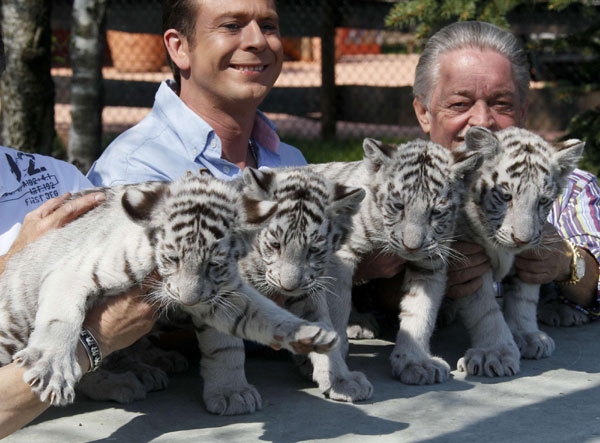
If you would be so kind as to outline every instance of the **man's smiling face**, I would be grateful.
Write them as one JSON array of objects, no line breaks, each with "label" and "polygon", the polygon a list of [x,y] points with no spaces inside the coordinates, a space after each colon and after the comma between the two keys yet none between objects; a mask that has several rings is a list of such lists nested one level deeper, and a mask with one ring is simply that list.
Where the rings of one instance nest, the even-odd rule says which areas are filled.
[{"label": "man's smiling face", "polygon": [[274,84],[282,69],[283,51],[279,28],[279,21],[273,0],[200,0],[199,4],[194,36],[188,47],[190,68],[187,72],[182,69],[182,78],[191,82],[194,89],[204,96],[201,102],[224,105],[240,102],[251,102],[257,105],[263,100]]}]

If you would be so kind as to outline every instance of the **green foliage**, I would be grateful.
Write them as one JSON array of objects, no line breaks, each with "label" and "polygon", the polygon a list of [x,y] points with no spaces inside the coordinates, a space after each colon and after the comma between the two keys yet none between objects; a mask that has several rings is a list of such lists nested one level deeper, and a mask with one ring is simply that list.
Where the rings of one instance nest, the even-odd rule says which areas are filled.
[{"label": "green foliage", "polygon": [[[453,21],[478,20],[487,21],[507,29],[508,25],[506,14],[520,4],[531,3],[532,0],[496,0],[492,1],[472,0],[410,0],[397,3],[393,6],[385,20],[386,27],[414,28],[418,39],[426,38],[445,25]],[[558,1],[570,1],[568,0],[554,0]]]},{"label": "green foliage", "polygon": [[[338,161],[348,162],[361,160],[363,157],[363,149],[362,147],[364,138],[334,139],[324,140],[311,140],[299,138],[283,137],[283,141],[296,147],[301,150],[308,163],[322,163]],[[408,140],[404,138],[398,139],[393,139],[385,136],[381,141],[391,144],[399,144],[404,143]]]},{"label": "green foliage", "polygon": [[65,65],[66,61],[65,57],[57,54],[64,52],[65,45],[63,41],[62,43],[54,34],[51,37],[51,49],[52,59],[51,61],[52,65]]},{"label": "green foliage", "polygon": [[289,137],[282,137],[284,142],[296,147],[303,153],[308,163],[323,163],[337,161],[352,161],[361,160],[363,156],[362,142],[363,138],[341,139],[331,139],[323,141]]},{"label": "green foliage", "polygon": [[593,172],[596,176],[600,176],[600,105],[594,109],[586,111],[574,117],[571,121],[568,127],[568,134],[562,139],[575,138],[581,139],[586,141],[586,145],[583,158],[579,166],[583,169]]}]

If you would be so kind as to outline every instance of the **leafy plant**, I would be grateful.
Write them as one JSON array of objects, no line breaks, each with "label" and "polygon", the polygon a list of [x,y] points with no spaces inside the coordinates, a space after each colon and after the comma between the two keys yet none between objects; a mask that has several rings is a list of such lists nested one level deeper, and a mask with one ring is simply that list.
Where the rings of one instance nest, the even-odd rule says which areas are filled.
[{"label": "leafy plant", "polygon": [[591,172],[598,176],[600,175],[600,106],[581,113],[575,116],[570,122],[567,131],[567,135],[562,139],[575,138],[586,140],[586,145],[583,158],[580,163],[581,168]]}]

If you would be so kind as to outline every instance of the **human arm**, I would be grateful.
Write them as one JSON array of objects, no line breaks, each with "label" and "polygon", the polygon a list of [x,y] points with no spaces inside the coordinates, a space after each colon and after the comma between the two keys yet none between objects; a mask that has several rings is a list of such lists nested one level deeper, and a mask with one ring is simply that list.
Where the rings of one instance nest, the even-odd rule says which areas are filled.
[{"label": "human arm", "polygon": [[[545,227],[544,242],[546,246],[525,251],[517,256],[514,263],[516,275],[524,282],[534,284],[542,284],[554,281],[561,282],[569,280],[571,275],[571,265],[573,252],[567,241],[561,237],[554,226],[547,222]],[[562,295],[572,302],[584,308],[589,308],[597,303],[599,270],[596,258],[586,249],[576,245],[579,253],[585,260],[585,273],[582,279],[574,284],[560,284],[560,290]]]},{"label": "human arm", "polygon": [[370,280],[378,278],[390,278],[400,273],[404,268],[405,260],[399,256],[383,253],[380,251],[374,251],[362,257],[353,275],[353,281],[358,282],[362,280]]},{"label": "human arm", "polygon": [[[568,177],[567,185],[560,198],[555,201],[548,217],[548,221],[563,239],[567,239],[578,246],[578,251],[585,261],[586,265],[586,277],[576,285],[559,284],[558,288],[567,303],[586,313],[596,315],[600,314],[600,281],[595,280],[595,289],[592,289],[593,279],[598,277],[598,272],[600,260],[600,189],[595,175],[585,171],[577,169]],[[568,247],[567,243],[563,242],[562,247]]]},{"label": "human arm", "polygon": [[474,243],[457,241],[452,245],[457,257],[449,262],[446,287],[446,296],[454,299],[463,297],[474,294],[483,284],[482,276],[492,268],[483,247]]},{"label": "human arm", "polygon": [[[156,318],[154,310],[141,296],[146,288],[137,288],[123,295],[110,298],[107,302],[92,309],[87,314],[83,325],[93,334],[97,341],[104,357],[117,350],[127,347],[151,330]],[[39,398],[23,380],[24,367],[18,367],[15,362],[0,368],[0,438],[10,434],[29,422],[46,410],[50,405],[39,400]],[[90,364],[87,354],[82,345],[78,343],[77,354],[77,360],[83,373],[87,372]]]},{"label": "human arm", "polygon": [[0,275],[4,270],[6,263],[10,257],[21,250],[28,244],[36,240],[50,230],[61,227],[68,223],[99,204],[105,200],[105,195],[100,192],[88,194],[73,200],[67,200],[71,195],[69,192],[63,195],[49,200],[25,216],[21,228],[17,237],[6,254],[0,256]]}]

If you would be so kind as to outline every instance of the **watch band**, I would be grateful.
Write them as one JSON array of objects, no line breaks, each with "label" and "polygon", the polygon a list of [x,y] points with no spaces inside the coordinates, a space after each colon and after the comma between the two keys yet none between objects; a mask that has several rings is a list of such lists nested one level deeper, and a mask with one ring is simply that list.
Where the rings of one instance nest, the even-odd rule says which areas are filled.
[{"label": "watch band", "polygon": [[566,239],[570,247],[572,252],[572,256],[570,268],[570,276],[568,280],[560,281],[556,282],[560,284],[574,285],[578,283],[583,277],[585,273],[585,262],[583,257],[579,251],[577,245],[570,240]]}]

